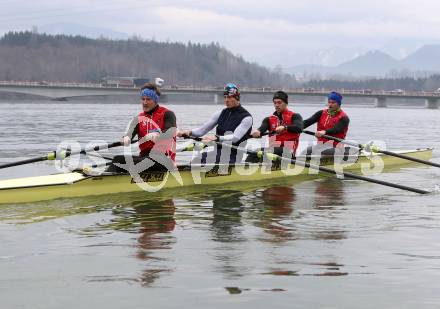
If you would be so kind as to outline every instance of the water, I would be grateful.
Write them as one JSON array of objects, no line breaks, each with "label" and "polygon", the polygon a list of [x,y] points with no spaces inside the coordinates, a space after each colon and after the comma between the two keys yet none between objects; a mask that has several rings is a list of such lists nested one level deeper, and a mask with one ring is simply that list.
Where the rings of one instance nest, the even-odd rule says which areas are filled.
[{"label": "water", "polygon": [[[351,180],[342,181],[330,177],[309,181],[281,180],[276,182],[223,187],[199,188],[152,195],[141,193],[0,206],[0,290],[1,308],[190,308],[279,308],[438,308],[440,304],[438,283],[440,278],[440,211],[437,194],[423,196],[374,184]],[[0,162],[7,162],[31,157],[55,148],[61,140],[77,140],[83,143],[100,139],[109,142],[119,139],[130,116],[138,112],[138,104],[74,103],[43,102],[39,103],[0,103]],[[345,107],[351,119],[349,137],[362,143],[373,138],[387,142],[388,149],[440,146],[439,110],[353,108]],[[396,172],[374,176],[380,179],[429,190],[440,184],[438,168],[408,167]],[[201,123],[220,106],[169,104],[177,114],[179,127],[189,128]],[[1,179],[55,172],[54,166],[47,162],[0,170]],[[255,118],[254,128],[272,109],[271,105],[246,105]],[[317,110],[317,106],[293,105],[293,109],[307,117]],[[434,161],[438,161],[439,153],[434,151]],[[301,140],[312,140],[308,135]]]}]

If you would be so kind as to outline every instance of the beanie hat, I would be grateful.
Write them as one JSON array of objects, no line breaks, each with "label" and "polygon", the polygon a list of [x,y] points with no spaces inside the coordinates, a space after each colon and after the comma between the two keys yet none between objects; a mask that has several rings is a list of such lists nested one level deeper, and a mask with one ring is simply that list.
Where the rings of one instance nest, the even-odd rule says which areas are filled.
[{"label": "beanie hat", "polygon": [[227,96],[237,98],[235,99],[240,100],[240,93],[239,89],[236,85],[232,83],[229,83],[225,86],[224,91],[224,96]]},{"label": "beanie hat", "polygon": [[275,92],[273,96],[273,100],[278,99],[282,100],[283,101],[287,104],[288,104],[288,97],[287,93],[286,93],[283,91],[278,91],[276,92]]},{"label": "beanie hat", "polygon": [[337,102],[340,106],[342,103],[342,95],[337,92],[333,91],[328,94],[328,100],[332,100]]}]

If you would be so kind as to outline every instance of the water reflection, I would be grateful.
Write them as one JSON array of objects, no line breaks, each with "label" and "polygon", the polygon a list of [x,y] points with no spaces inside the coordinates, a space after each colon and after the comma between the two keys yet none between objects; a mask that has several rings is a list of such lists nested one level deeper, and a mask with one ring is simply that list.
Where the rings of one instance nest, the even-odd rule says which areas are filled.
[{"label": "water reflection", "polygon": [[315,220],[318,224],[322,221],[325,226],[321,229],[314,229],[313,234],[313,238],[319,240],[338,240],[345,239],[347,236],[343,228],[336,228],[332,223],[333,219],[338,220],[338,216],[339,212],[345,204],[344,182],[332,177],[317,181],[314,195],[313,208],[320,211],[319,213],[315,213],[316,218]]},{"label": "water reflection", "polygon": [[337,206],[345,205],[344,196],[345,196],[344,191],[344,186],[343,181],[333,177],[328,177],[330,178],[325,178],[321,180],[316,181],[315,195],[314,206],[317,209],[333,208]]},{"label": "water reflection", "polygon": [[[142,205],[134,208],[138,217],[141,218],[138,241],[138,250],[135,256],[139,259],[146,262],[153,261],[160,261],[164,259],[154,255],[160,250],[166,249],[169,250],[175,242],[175,238],[168,234],[173,231],[176,223],[174,218],[175,210],[174,201],[171,199],[163,201],[153,208],[151,204]],[[162,274],[171,272],[171,269],[166,267],[150,267],[143,270],[140,279],[144,286],[152,286]]]},{"label": "water reflection", "polygon": [[220,194],[216,194],[212,196],[212,211],[211,236],[216,245],[214,249],[214,269],[223,274],[230,279],[243,276],[248,271],[246,261],[242,261],[246,252],[241,244],[246,242],[246,238],[243,234],[244,230],[242,220],[242,216],[244,209],[242,198],[245,194],[241,192],[231,191]]},{"label": "water reflection", "polygon": [[99,231],[109,229],[138,234],[136,248],[134,255],[136,259],[143,261],[148,266],[144,268],[138,278],[132,279],[147,287],[154,285],[163,274],[169,273],[173,270],[169,267],[169,261],[165,253],[172,248],[176,241],[172,233],[175,227],[175,205],[172,199],[165,200],[157,200],[137,201],[115,207],[112,211],[113,216],[110,223],[106,224],[101,224],[95,228]]},{"label": "water reflection", "polygon": [[311,238],[319,240],[330,240],[343,239],[346,237],[344,229],[335,228],[332,222],[336,219],[346,203],[344,199],[344,186],[341,181],[333,178],[325,178],[313,182],[309,182],[305,191],[301,188],[300,184],[288,185],[275,185],[258,191],[248,200],[252,208],[251,212],[255,225],[262,229],[267,237],[261,237],[260,241],[276,244],[281,244],[303,238]]},{"label": "water reflection", "polygon": [[217,194],[212,197],[213,206],[212,209],[212,224],[211,222],[212,239],[215,241],[230,242],[241,241],[245,240],[241,236],[242,229],[241,228],[243,225],[241,221],[241,216],[244,210],[244,207],[240,201],[240,199],[244,194],[240,192],[226,192],[223,194]]},{"label": "water reflection", "polygon": [[[327,178],[309,183],[306,191],[302,190],[301,185],[287,186],[283,185],[267,188],[254,198],[254,203],[260,206],[260,215],[255,217],[255,225],[261,228],[264,233],[265,237],[260,237],[260,241],[274,245],[269,250],[269,257],[267,261],[270,266],[267,272],[261,274],[279,277],[302,276],[346,276],[348,272],[341,270],[345,266],[340,262],[341,256],[331,255],[317,261],[315,256],[305,255],[301,252],[293,252],[298,245],[297,241],[312,240],[321,242],[324,247],[347,237],[345,228],[340,222],[340,212],[346,210],[342,207],[346,203],[344,199],[344,185],[340,180]],[[295,257],[285,260],[286,252],[290,252]]]},{"label": "water reflection", "polygon": [[263,190],[261,197],[264,204],[264,211],[259,224],[265,232],[272,236],[272,238],[264,240],[275,243],[282,243],[294,239],[294,229],[290,226],[286,224],[291,218],[293,211],[293,206],[296,200],[296,195],[293,187],[285,186],[276,186]]}]

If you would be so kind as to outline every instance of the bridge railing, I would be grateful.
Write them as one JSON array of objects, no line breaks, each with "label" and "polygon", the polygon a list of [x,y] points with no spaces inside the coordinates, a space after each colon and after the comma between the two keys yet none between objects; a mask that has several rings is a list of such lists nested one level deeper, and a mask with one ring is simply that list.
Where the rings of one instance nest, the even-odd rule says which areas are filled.
[{"label": "bridge railing", "polygon": [[[389,90],[353,89],[337,89],[315,88],[283,88],[282,90],[291,93],[299,94],[303,93],[308,95],[312,94],[321,95],[325,95],[334,89],[344,95],[376,96],[409,97],[440,97],[440,91],[409,91],[398,89],[387,91]],[[7,86],[38,87],[44,87],[95,88],[118,89],[116,88],[127,89],[137,89],[137,86],[128,86],[120,85],[116,86],[104,85],[97,83],[60,82],[34,81],[0,81],[0,85]],[[181,90],[186,91],[195,91],[199,92],[208,91],[212,92],[215,91],[221,92],[223,87],[208,86],[204,87],[198,87],[191,85],[172,85],[161,88],[165,91]],[[248,87],[241,87],[242,92],[269,93],[273,93],[281,88],[265,87],[254,88]]]}]

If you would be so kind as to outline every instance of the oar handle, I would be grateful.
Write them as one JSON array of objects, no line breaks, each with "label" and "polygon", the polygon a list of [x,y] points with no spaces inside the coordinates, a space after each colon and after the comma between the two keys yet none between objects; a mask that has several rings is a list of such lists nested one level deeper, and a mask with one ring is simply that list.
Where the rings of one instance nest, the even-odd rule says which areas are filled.
[{"label": "oar handle", "polygon": [[86,154],[89,152],[94,151],[98,151],[106,149],[114,148],[115,147],[122,146],[122,144],[119,140],[118,142],[115,142],[107,144],[96,145],[92,147],[79,150],[80,151],[73,151],[73,152],[69,149],[65,150],[67,151],[62,151],[58,153],[56,152],[52,152],[48,154],[47,159],[47,160],[64,159],[70,156],[80,154]]},{"label": "oar handle", "polygon": [[[176,152],[181,152],[192,151],[197,148],[195,143],[192,143],[181,149],[176,149]],[[201,143],[200,147],[197,147],[198,150],[201,150],[207,147],[209,147],[205,144]],[[187,140],[190,137],[186,137]]]},{"label": "oar handle", "polygon": [[202,140],[202,138],[201,137],[197,137],[193,136],[189,135],[191,136],[182,136],[186,139],[193,139],[193,140],[201,142]]},{"label": "oar handle", "polygon": [[[339,142],[352,146],[362,149],[364,149],[364,145],[360,144],[359,144],[342,139],[324,134],[322,137],[329,140],[333,140]],[[301,132],[310,135],[315,136],[315,132],[310,131],[306,130],[304,130]]]},{"label": "oar handle", "polygon": [[[82,154],[86,154],[87,152],[96,151],[118,147],[124,145],[120,142],[122,141],[118,141],[107,144],[96,145],[94,146],[89,148],[83,149],[78,152],[66,153],[66,157],[70,155],[81,153]],[[136,143],[140,140],[132,140],[131,143],[132,144]]]},{"label": "oar handle", "polygon": [[[197,137],[190,135],[191,136],[187,135],[183,135],[182,138],[187,139],[193,139],[197,141],[202,141],[202,138],[201,137]],[[260,134],[260,137],[257,137],[260,138],[263,136],[269,135],[270,136],[275,134],[272,134],[268,131],[265,132]],[[248,138],[248,139],[253,138],[255,137],[252,137],[249,133]]]},{"label": "oar handle", "polygon": [[[265,132],[260,134],[260,137],[257,138],[260,138],[267,135],[272,136],[277,134],[274,132],[272,133],[268,131]],[[255,137],[252,137],[250,134],[250,138],[253,138]]]}]

